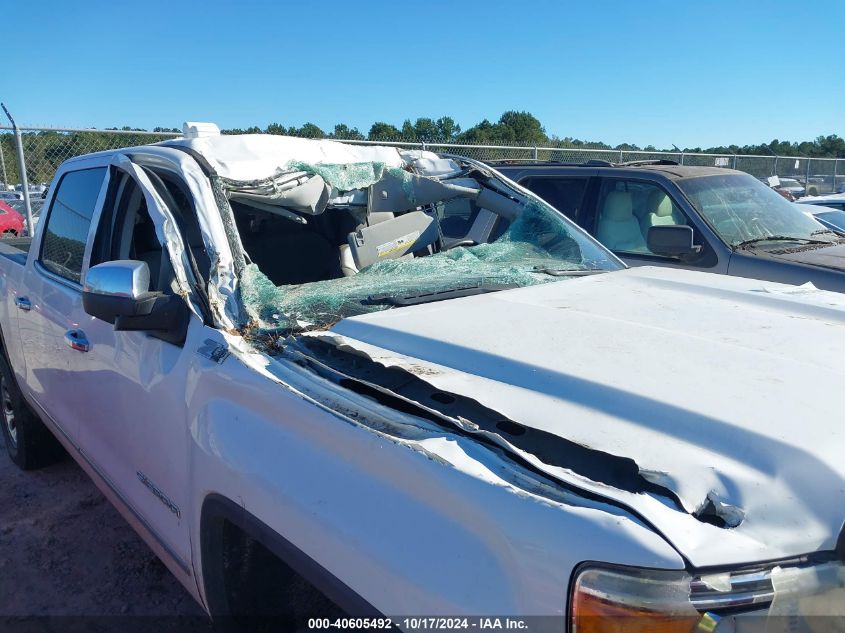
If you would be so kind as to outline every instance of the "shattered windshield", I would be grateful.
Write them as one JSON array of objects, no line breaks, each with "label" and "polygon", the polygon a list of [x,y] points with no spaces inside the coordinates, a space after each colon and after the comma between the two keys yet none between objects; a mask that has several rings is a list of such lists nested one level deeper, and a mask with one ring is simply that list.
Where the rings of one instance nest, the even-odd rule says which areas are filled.
[{"label": "shattered windshield", "polygon": [[835,242],[838,238],[815,220],[806,216],[801,210],[774,191],[751,176],[744,174],[728,174],[681,179],[676,182],[695,207],[727,244],[735,246],[745,243],[781,242],[785,240],[821,242]]},{"label": "shattered windshield", "polygon": [[401,169],[374,163],[345,165],[292,163],[269,184],[258,182],[226,182],[227,193],[248,262],[240,281],[242,301],[251,319],[262,331],[295,332],[326,328],[347,317],[404,305],[557,281],[572,276],[622,268],[617,260],[554,209],[510,187],[489,172],[442,159],[424,169],[416,162]]}]

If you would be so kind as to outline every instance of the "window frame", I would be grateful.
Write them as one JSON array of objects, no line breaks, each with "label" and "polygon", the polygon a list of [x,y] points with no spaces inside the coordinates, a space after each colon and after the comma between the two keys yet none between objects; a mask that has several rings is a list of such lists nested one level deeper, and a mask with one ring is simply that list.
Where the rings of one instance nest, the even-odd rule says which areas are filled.
[{"label": "window frame", "polygon": [[[39,226],[43,226],[38,233],[38,239],[37,248],[31,250],[34,256],[34,268],[41,274],[52,280],[78,291],[82,289],[82,281],[87,271],[94,232],[99,219],[100,212],[110,179],[110,171],[107,163],[97,162],[90,164],[85,161],[79,166],[75,165],[62,171],[56,178],[55,184],[50,187],[50,196],[49,205],[39,221]],[[80,269],[80,281],[68,278],[54,272],[44,265],[43,260],[44,238],[49,226],[49,222],[52,217],[58,193],[66,177],[71,174],[86,171],[99,170],[103,170],[103,177],[90,219]]]},{"label": "window frame", "polygon": [[[686,225],[693,229],[694,243],[702,245],[702,254],[709,249],[709,245],[696,223],[689,213],[679,201],[678,197],[674,195],[660,182],[652,179],[634,176],[614,175],[602,175],[596,188],[592,214],[589,225],[583,225],[591,236],[598,241],[597,234],[599,210],[602,192],[605,191],[605,184],[612,181],[635,182],[655,187],[667,195],[677,211],[682,214],[686,221]],[[689,262],[679,258],[660,255],[650,252],[639,252],[617,251],[601,243],[601,244],[619,258],[641,258],[650,262],[680,264],[684,266],[710,268],[710,264],[701,264],[702,258]],[[647,246],[647,236],[643,236],[645,241]]]},{"label": "window frame", "polygon": [[[112,261],[116,235],[115,226],[117,206],[123,203],[130,182],[137,187],[139,186],[132,176],[122,170],[112,167],[110,181],[97,220],[97,224],[94,228],[92,246],[88,260],[89,266]],[[110,220],[108,226],[102,225],[106,220]]]}]

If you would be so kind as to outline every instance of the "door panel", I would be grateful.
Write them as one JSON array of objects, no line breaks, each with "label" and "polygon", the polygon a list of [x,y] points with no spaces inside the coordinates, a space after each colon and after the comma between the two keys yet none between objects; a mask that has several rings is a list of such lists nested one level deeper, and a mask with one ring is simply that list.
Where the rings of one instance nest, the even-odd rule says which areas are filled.
[{"label": "door panel", "polygon": [[86,415],[79,425],[79,448],[130,507],[152,530],[166,547],[187,567],[191,557],[184,512],[186,508],[187,454],[188,434],[185,399],[191,356],[185,349],[162,341],[142,332],[115,332],[110,324],[94,319],[84,329],[90,343],[88,380],[82,390],[89,402]]},{"label": "door panel", "polygon": [[[79,389],[89,403],[88,412],[80,421],[78,434],[80,450],[187,572],[190,567],[189,531],[186,521],[189,434],[185,396],[192,363],[198,358],[186,348],[167,343],[144,332],[114,331],[112,325],[86,315],[80,305],[74,315],[77,320],[85,323],[84,330],[90,345],[88,356],[89,376]],[[162,243],[154,219],[164,217],[176,227],[176,221],[157,195],[150,195],[148,178],[137,179],[138,167],[124,163],[115,169],[113,203],[103,209],[98,221],[98,248],[92,249],[92,261],[99,262],[115,259],[134,259],[147,262],[151,270],[151,290],[172,292],[174,281],[171,252]],[[189,327],[188,347],[194,331],[203,326],[197,317]]]},{"label": "door panel", "polygon": [[[96,197],[97,204],[89,203],[83,213],[85,226],[79,223],[79,196],[70,196],[63,207],[53,204],[44,230],[48,268],[33,261],[26,274],[26,287],[32,290],[32,307],[20,334],[26,354],[29,382],[36,400],[77,446],[83,456],[190,575],[189,533],[183,512],[187,503],[187,429],[185,395],[196,355],[142,332],[115,332],[112,325],[84,313],[81,284],[94,251],[110,253],[97,261],[132,258],[146,261],[156,272],[150,289],[171,291],[172,272],[170,252],[161,242],[158,222],[165,220],[176,226],[175,219],[135,176],[137,168],[123,155],[111,159],[109,176]],[[104,238],[126,246],[124,252],[95,248]],[[71,347],[65,337],[72,330],[88,344]],[[67,216],[50,231],[55,208]],[[198,318],[189,327],[189,345],[194,331],[203,328]],[[60,179],[55,198],[61,199],[64,180]],[[121,230],[131,231],[134,241],[125,239]],[[121,207],[120,224],[115,223],[116,210]],[[124,192],[127,202],[121,208]]]},{"label": "door panel", "polygon": [[102,202],[108,173],[103,165],[64,172],[59,179],[50,207],[44,220],[46,226],[31,246],[23,283],[31,308],[19,324],[19,334],[26,363],[26,380],[32,397],[71,441],[76,442],[80,412],[85,410],[86,402],[77,386],[89,368],[90,360],[84,354],[71,348],[64,337],[68,331],[81,328],[90,317],[85,317],[81,310],[81,287],[79,282],[82,271],[84,253],[93,218]]}]

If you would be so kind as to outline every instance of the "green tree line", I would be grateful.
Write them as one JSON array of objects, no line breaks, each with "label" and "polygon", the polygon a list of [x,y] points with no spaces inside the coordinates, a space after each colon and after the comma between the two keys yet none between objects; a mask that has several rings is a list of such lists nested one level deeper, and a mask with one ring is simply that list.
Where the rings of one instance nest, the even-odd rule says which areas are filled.
[{"label": "green tree line", "polygon": [[[328,131],[310,122],[297,127],[275,122],[263,127],[256,126],[223,130],[223,134],[264,133],[313,138],[356,140],[494,145],[633,151],[678,151],[678,148],[658,148],[652,145],[642,147],[631,143],[612,145],[602,142],[550,135],[536,117],[526,111],[507,111],[495,122],[486,119],[464,130],[452,117],[406,119],[401,125],[380,121],[374,122],[366,133],[341,122]],[[169,137],[138,134],[109,134],[104,131],[92,131],[65,133],[48,131],[44,132],[25,132],[23,136],[28,178],[32,184],[49,181],[59,164],[67,158],[90,152],[160,141]],[[833,134],[796,142],[774,140],[764,144],[709,147],[687,147],[682,151],[726,154],[798,156],[818,158],[845,158],[845,139]],[[13,134],[0,134],[0,146],[5,164],[8,183],[19,183]],[[157,127],[150,131],[157,133],[181,132],[178,128]],[[105,129],[128,132],[145,130],[127,127]]]}]

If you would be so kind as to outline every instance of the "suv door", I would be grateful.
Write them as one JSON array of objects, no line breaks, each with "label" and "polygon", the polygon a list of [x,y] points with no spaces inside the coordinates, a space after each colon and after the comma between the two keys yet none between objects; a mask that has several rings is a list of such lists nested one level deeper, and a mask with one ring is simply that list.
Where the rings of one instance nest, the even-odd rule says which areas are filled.
[{"label": "suv door", "polygon": [[[729,260],[720,261],[717,253],[709,243],[695,221],[671,193],[659,183],[643,179],[603,177],[601,181],[595,205],[591,205],[581,221],[583,227],[629,266],[654,265],[691,269],[726,274]],[[700,253],[687,258],[671,257],[654,253],[647,247],[648,233],[650,227],[680,225],[693,227],[693,242],[701,248]]]}]

